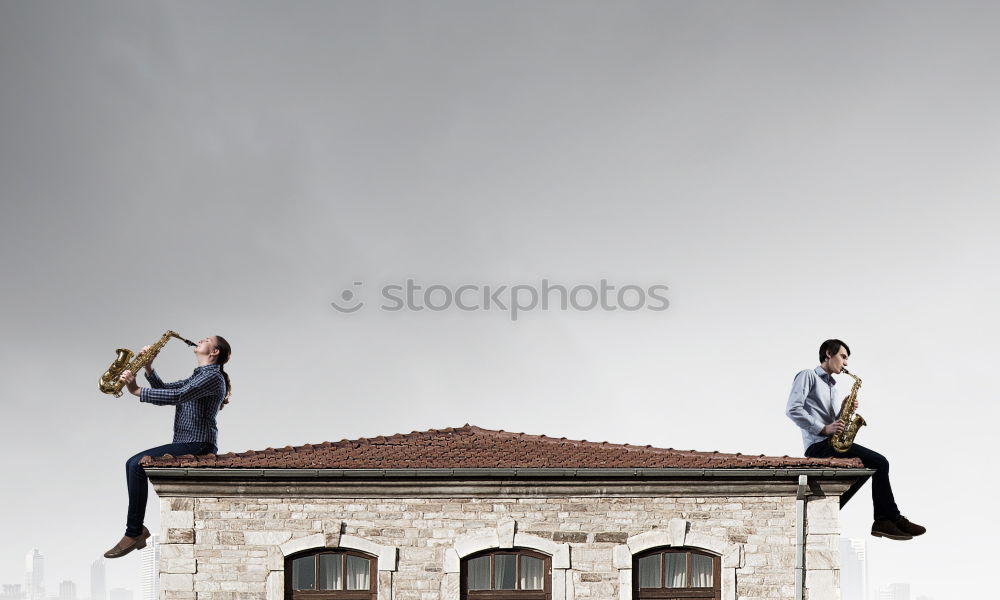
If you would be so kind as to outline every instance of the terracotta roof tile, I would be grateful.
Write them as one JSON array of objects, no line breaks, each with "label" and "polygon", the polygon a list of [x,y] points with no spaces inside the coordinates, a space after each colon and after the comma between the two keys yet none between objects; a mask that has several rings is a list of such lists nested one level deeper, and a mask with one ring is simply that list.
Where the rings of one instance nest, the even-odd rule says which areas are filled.
[{"label": "terracotta roof tile", "polygon": [[743,468],[862,468],[861,460],[841,458],[821,459],[721,453],[717,451],[680,450],[561,438],[484,429],[470,425],[459,427],[323,443],[216,455],[144,458],[141,464],[153,467],[238,468],[398,469],[473,468]]}]

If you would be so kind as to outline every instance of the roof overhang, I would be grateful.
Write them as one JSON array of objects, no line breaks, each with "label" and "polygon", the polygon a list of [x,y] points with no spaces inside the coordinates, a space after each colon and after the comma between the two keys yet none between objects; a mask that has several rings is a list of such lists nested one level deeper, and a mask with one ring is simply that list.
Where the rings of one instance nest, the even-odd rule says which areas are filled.
[{"label": "roof overhang", "polygon": [[269,468],[265,469],[158,467],[144,468],[158,494],[163,497],[209,497],[386,498],[398,497],[455,498],[572,497],[741,496],[796,496],[799,475],[807,475],[812,496],[838,496],[842,507],[875,471],[862,468],[695,468],[493,468],[375,469]]}]

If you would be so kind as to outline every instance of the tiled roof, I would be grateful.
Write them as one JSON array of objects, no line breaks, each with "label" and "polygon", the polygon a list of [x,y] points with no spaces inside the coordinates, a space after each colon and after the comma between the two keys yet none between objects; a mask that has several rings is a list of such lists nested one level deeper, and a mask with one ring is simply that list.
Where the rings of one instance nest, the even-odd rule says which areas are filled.
[{"label": "tiled roof", "polygon": [[324,443],[217,455],[144,458],[142,464],[150,467],[326,469],[568,468],[573,469],[606,468],[711,468],[862,468],[861,460],[839,458],[823,459],[700,452],[601,442],[578,441],[544,436],[484,429],[470,425],[460,427]]}]

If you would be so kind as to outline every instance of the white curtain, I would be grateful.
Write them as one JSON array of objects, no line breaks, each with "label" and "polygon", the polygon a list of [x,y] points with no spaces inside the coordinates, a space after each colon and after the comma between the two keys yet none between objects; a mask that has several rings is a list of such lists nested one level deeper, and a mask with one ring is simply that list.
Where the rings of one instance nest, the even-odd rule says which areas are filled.
[{"label": "white curtain", "polygon": [[370,560],[356,556],[348,555],[346,560],[347,564],[347,590],[366,590],[370,589]]},{"label": "white curtain", "polygon": [[300,590],[308,590],[315,589],[315,556],[308,556],[296,559],[292,563],[292,572],[293,589]]},{"label": "white curtain", "polygon": [[336,554],[322,554],[319,558],[320,562],[319,569],[319,582],[318,589],[325,590],[342,590],[342,555]]},{"label": "white curtain", "polygon": [[714,573],[714,568],[713,559],[707,556],[692,554],[692,578],[691,587],[710,587],[713,585]]},{"label": "white curtain", "polygon": [[512,590],[516,589],[516,569],[517,555],[510,555],[498,554],[494,556],[494,589],[501,590]]},{"label": "white curtain", "polygon": [[528,556],[521,556],[521,590],[540,590],[544,589],[544,561],[540,559]]},{"label": "white curtain", "polygon": [[665,587],[670,588],[681,588],[686,587],[686,554],[682,553],[665,553]]},{"label": "white curtain", "polygon": [[483,556],[468,561],[468,588],[471,590],[481,590],[490,589],[490,556]]},{"label": "white curtain", "polygon": [[639,588],[657,588],[661,587],[661,554],[654,555],[640,558],[638,563],[639,575]]}]

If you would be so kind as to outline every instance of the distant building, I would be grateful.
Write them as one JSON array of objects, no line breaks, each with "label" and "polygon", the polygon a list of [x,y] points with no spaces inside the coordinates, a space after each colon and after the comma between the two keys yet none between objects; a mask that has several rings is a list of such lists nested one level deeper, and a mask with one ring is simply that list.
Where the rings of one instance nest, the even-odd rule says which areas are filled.
[{"label": "distant building", "polygon": [[155,535],[150,537],[145,548],[139,551],[141,574],[141,600],[158,600],[159,596],[159,572],[160,552],[159,537]]},{"label": "distant building", "polygon": [[22,585],[20,584],[2,584],[2,592],[0,592],[0,599],[5,600],[26,600],[26,594]]},{"label": "distant building", "polygon": [[77,586],[73,581],[65,580],[60,583],[58,600],[76,600],[77,596]]},{"label": "distant building", "polygon": [[106,575],[106,570],[104,558],[96,560],[92,563],[90,571],[90,600],[107,600]]},{"label": "distant building", "polygon": [[44,571],[44,558],[38,549],[32,549],[26,554],[25,593],[27,600],[45,600]]},{"label": "distant building", "polygon": [[859,539],[840,538],[841,587],[841,600],[867,600],[867,574],[866,541]]},{"label": "distant building", "polygon": [[109,600],[133,600],[134,596],[133,591],[128,589],[120,588],[111,588],[109,595]]},{"label": "distant building", "polygon": [[882,586],[879,590],[878,600],[910,600],[910,585],[907,583],[894,583],[887,586]]}]

